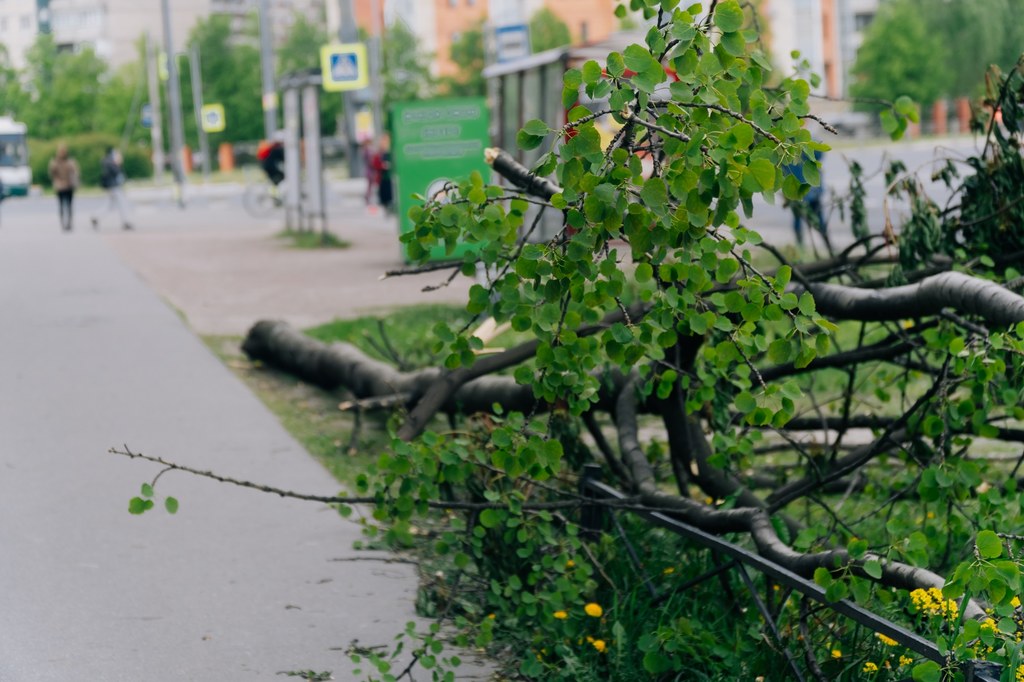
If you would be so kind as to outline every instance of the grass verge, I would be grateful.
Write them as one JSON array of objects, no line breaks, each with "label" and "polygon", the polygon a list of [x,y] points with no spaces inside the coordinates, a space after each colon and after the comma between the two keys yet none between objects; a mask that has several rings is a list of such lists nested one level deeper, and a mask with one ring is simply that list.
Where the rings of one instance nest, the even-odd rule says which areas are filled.
[{"label": "grass verge", "polygon": [[289,247],[301,249],[348,249],[352,244],[327,231],[320,232],[310,231],[297,231],[285,230],[274,235],[276,239],[289,242]]}]

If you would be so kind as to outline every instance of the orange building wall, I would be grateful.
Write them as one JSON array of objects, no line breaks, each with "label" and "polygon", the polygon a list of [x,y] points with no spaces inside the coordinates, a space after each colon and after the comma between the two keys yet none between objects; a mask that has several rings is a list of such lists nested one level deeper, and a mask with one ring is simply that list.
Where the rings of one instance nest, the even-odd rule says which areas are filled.
[{"label": "orange building wall", "polygon": [[[357,26],[364,30],[370,35],[375,35],[378,27],[383,31],[384,21],[384,17],[383,8],[386,0],[357,0],[354,3],[354,12]],[[374,5],[375,3],[378,15],[375,23],[374,18]]]},{"label": "orange building wall", "polygon": [[451,76],[457,74],[459,67],[450,60],[450,50],[452,39],[454,35],[476,27],[483,22],[487,15],[488,5],[487,0],[434,0],[437,29],[436,59],[438,67],[437,76]]},{"label": "orange building wall", "polygon": [[837,20],[835,0],[821,0],[822,22],[822,39],[824,58],[824,77],[826,93],[829,97],[838,98],[841,94],[839,68],[841,63],[837,30]]},{"label": "orange building wall", "polygon": [[559,17],[569,28],[573,43],[601,41],[618,29],[619,21],[614,12],[617,4],[617,0],[561,0],[553,1],[549,0],[545,4],[548,9]]}]

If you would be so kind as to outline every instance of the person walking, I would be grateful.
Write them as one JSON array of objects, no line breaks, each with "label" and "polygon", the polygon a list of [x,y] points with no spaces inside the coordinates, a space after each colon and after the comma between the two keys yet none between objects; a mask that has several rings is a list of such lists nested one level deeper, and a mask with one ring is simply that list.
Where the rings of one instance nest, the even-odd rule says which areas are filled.
[{"label": "person walking", "polygon": [[54,157],[50,160],[47,171],[58,200],[60,221],[63,231],[70,232],[73,228],[73,213],[72,209],[74,192],[78,185],[80,176],[78,164],[69,154],[66,144],[59,143]]},{"label": "person walking", "polygon": [[784,172],[792,175],[802,184],[807,184],[803,170],[804,163],[816,163],[819,169],[819,185],[811,187],[804,196],[802,201],[789,203],[793,216],[793,227],[797,244],[803,247],[803,219],[806,218],[813,228],[819,232],[828,245],[827,222],[823,204],[824,196],[824,174],[821,168],[823,152],[815,150],[813,160],[805,156],[797,163],[784,166]]},{"label": "person walking", "polygon": [[[124,231],[134,229],[128,218],[128,211],[127,202],[123,189],[125,178],[122,167],[122,159],[120,154],[114,147],[108,147],[102,161],[100,181],[101,186],[107,191],[108,201],[103,213],[107,213],[112,209],[117,209]],[[98,229],[100,216],[96,215],[91,218],[93,228]]]}]

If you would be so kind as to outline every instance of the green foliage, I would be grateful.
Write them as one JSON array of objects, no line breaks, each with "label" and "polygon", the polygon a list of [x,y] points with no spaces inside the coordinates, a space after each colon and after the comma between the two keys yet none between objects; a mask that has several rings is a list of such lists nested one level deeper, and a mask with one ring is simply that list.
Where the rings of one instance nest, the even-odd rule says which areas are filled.
[{"label": "green foliage", "polygon": [[[198,46],[202,69],[204,102],[223,104],[227,125],[224,132],[210,134],[208,138],[211,149],[216,149],[221,142],[248,141],[262,139],[264,132],[261,93],[257,23],[254,15],[248,16],[245,30],[240,35],[234,30],[232,17],[225,15],[212,15],[199,21],[189,33],[188,44]],[[191,78],[187,58],[181,57],[178,62],[182,88],[182,107],[185,112],[192,111]],[[195,117],[185,115],[186,137],[195,140]]]},{"label": "green foliage", "polygon": [[[276,72],[279,77],[296,71],[320,68],[320,47],[331,42],[332,37],[328,35],[326,20],[321,12],[319,16],[311,16],[307,13],[295,12],[292,16],[292,22],[283,41],[276,51]],[[343,102],[340,97],[322,93],[320,99],[321,134],[330,135],[335,133]]]},{"label": "green foliage", "polygon": [[542,7],[530,17],[528,27],[532,52],[540,52],[570,44],[572,40],[568,26],[556,14],[546,7]]},{"label": "green foliage", "polygon": [[[103,157],[108,147],[118,147],[120,143],[119,138],[109,133],[90,133],[47,141],[29,140],[29,156],[32,172],[33,182],[47,188],[51,186],[48,170],[49,161],[54,157],[58,144],[63,142],[67,145],[70,156],[76,160],[79,166],[81,184],[85,186],[99,186],[99,182]],[[131,146],[121,150],[123,159],[123,169],[128,180],[152,177],[153,169],[148,147]]]},{"label": "green foliage", "polygon": [[951,94],[949,83],[943,71],[936,63],[936,56],[944,53],[947,45],[938,34],[931,31],[917,0],[894,0],[881,5],[877,16],[868,29],[852,70],[856,80],[849,89],[853,97],[874,98],[893,101],[902,96],[906,96],[926,106],[942,96]]},{"label": "green foliage", "polygon": [[482,72],[485,65],[484,36],[484,26],[482,22],[461,33],[457,41],[453,42],[450,47],[450,59],[458,67],[458,74],[454,77],[444,77],[442,84],[449,96],[458,97],[483,96],[486,91],[486,83]]},{"label": "green foliage", "polygon": [[430,70],[430,55],[423,53],[415,35],[401,19],[391,24],[385,31],[382,43],[382,55],[383,101],[385,112],[395,103],[432,97],[437,86]]}]

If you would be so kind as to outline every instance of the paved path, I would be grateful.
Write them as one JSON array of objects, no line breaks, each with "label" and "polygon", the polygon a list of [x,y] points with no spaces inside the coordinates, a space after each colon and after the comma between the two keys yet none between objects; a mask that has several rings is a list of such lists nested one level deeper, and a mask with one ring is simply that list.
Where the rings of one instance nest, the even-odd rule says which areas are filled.
[{"label": "paved path", "polygon": [[[66,236],[56,228],[56,206],[48,198],[4,203],[0,232],[0,606],[0,678],[3,682],[281,680],[280,671],[333,670],[337,680],[352,679],[344,649],[356,638],[363,646],[387,644],[412,616],[416,582],[412,566],[386,562],[387,555],[352,551],[359,528],[323,506],[286,500],[172,472],[160,479],[156,493],[178,497],[182,509],[173,517],[159,509],[138,518],[127,513],[128,499],[159,470],[106,452],[119,445],[227,474],[310,492],[334,493],[338,486],[199,340],[161,296],[181,305],[192,322],[192,299],[145,285],[169,275],[127,266],[117,254],[138,253],[137,247],[118,242],[137,237],[166,255],[178,247],[173,235],[202,244],[209,255],[218,243],[249,258],[273,261],[261,228],[211,226],[198,209],[176,214],[156,200],[156,210],[136,204],[138,234],[112,235],[80,229]],[[253,305],[220,327],[219,313],[194,315],[208,331],[237,332],[249,316],[288,309]],[[225,279],[217,292],[196,285],[194,295],[221,310],[236,293]],[[270,287],[283,273],[259,271]],[[170,225],[171,215],[192,221]],[[79,201],[80,214],[95,200]],[[315,272],[305,266],[296,278]]]}]

